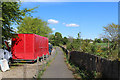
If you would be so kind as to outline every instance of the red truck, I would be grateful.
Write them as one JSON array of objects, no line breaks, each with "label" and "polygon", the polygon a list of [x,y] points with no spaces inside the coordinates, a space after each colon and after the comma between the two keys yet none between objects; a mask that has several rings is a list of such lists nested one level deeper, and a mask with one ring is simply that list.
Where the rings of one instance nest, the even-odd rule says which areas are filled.
[{"label": "red truck", "polygon": [[14,62],[33,62],[38,58],[36,57],[42,58],[43,54],[45,57],[45,55],[49,55],[49,51],[48,47],[49,49],[48,42],[48,38],[44,37],[34,34],[16,34],[17,37],[16,38],[12,38],[12,45],[11,50],[12,54],[12,58]]}]

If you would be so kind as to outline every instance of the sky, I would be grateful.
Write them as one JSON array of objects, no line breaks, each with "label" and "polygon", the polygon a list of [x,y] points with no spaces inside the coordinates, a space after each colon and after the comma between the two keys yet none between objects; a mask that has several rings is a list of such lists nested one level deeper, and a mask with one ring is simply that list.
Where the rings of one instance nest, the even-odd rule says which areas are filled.
[{"label": "sky", "polygon": [[[48,22],[50,24],[48,25],[53,31],[53,35],[56,32],[60,32],[64,38],[70,36],[76,38],[78,33],[81,32],[81,38],[86,39],[90,39],[99,38],[101,33],[102,35],[103,33],[103,26],[107,26],[109,24],[113,23],[118,24],[118,4],[117,0],[115,1],[117,2],[22,2],[22,4],[21,9],[26,8],[32,8],[38,6],[40,6],[34,10],[36,12],[32,13],[32,15],[34,18],[39,17],[37,18],[43,19],[43,20]],[[109,0],[111,1],[113,0]],[[16,27],[15,25],[14,27]]]},{"label": "sky", "polygon": [[20,0],[23,2],[118,2],[120,0]]}]

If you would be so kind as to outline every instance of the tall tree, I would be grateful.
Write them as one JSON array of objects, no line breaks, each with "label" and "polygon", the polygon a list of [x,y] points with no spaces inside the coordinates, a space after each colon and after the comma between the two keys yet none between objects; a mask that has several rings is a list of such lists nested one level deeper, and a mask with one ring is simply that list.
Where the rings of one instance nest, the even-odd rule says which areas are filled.
[{"label": "tall tree", "polygon": [[57,46],[61,44],[62,44],[62,34],[58,32],[56,32],[55,35],[55,45],[57,45]]},{"label": "tall tree", "polygon": [[56,45],[54,43],[55,39],[55,35],[53,34],[52,34],[47,38],[49,38],[49,42],[53,45]]},{"label": "tall tree", "polygon": [[108,41],[108,39],[107,38],[103,38],[103,43],[107,43]]},{"label": "tall tree", "polygon": [[27,17],[25,17],[21,23],[17,28],[18,29],[18,33],[33,33],[41,36],[48,37],[49,33],[52,33],[52,30],[48,27],[48,23],[47,22],[37,18]]},{"label": "tall tree", "polygon": [[30,9],[24,8],[26,9],[20,10],[20,8],[21,4],[17,2],[3,2],[2,5],[2,17],[3,21],[2,19],[3,23],[3,32],[2,30],[4,38],[5,39],[7,39],[11,37],[12,36],[12,32],[14,32],[13,29],[13,27],[11,27],[12,23],[14,23],[18,24],[22,21],[20,20],[23,20],[23,18],[26,14],[30,14],[32,10],[33,10],[35,9]]},{"label": "tall tree", "polygon": [[[108,40],[108,53],[111,54],[113,49],[114,51],[118,46],[118,25],[117,25],[113,23],[112,24],[108,24],[106,27],[102,27],[104,28],[105,35],[104,33],[104,38],[107,38]],[[109,41],[112,41],[112,45],[110,47],[109,45]]]},{"label": "tall tree", "polygon": [[[25,8],[22,10],[20,9],[21,3],[19,2],[2,2],[2,6],[1,4],[2,10],[2,19],[0,17],[0,20],[2,20],[2,36],[3,39],[2,40],[7,40],[11,38],[12,36],[13,38],[12,34],[14,33],[13,27],[10,26],[14,23],[18,24],[22,21],[24,16],[27,14],[31,14],[31,12],[36,8],[30,9]],[[1,41],[3,42],[5,41]]]},{"label": "tall tree", "polygon": [[104,33],[105,31],[104,37],[112,41],[114,41],[118,40],[118,25],[117,25],[113,23],[112,24],[108,24],[106,27],[102,27],[104,28]]},{"label": "tall tree", "polygon": [[101,43],[102,43],[102,40],[100,39],[95,38],[94,42]]},{"label": "tall tree", "polygon": [[66,45],[68,41],[67,37],[64,37],[63,40],[63,45]]}]

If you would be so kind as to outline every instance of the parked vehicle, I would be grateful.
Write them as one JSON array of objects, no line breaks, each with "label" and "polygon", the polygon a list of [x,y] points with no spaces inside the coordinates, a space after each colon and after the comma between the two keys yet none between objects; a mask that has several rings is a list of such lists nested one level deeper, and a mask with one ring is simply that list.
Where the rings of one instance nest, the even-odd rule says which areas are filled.
[{"label": "parked vehicle", "polygon": [[12,58],[12,55],[10,50],[10,46],[9,48],[7,41],[4,41],[5,44],[4,47],[5,45],[4,49],[0,49],[0,60],[6,59],[9,63]]},{"label": "parked vehicle", "polygon": [[[4,49],[0,49],[0,68],[3,72],[10,69],[9,66],[10,62],[11,64],[12,55],[10,51],[10,47],[8,45],[7,41],[3,42],[5,43],[5,45]],[[6,48],[5,49],[5,47],[6,47]]]},{"label": "parked vehicle", "polygon": [[53,48],[53,46],[50,42],[49,45],[49,52],[50,56]]},{"label": "parked vehicle", "polygon": [[42,58],[43,54],[45,57],[45,55],[49,55],[48,44],[48,38],[44,37],[34,34],[14,34],[18,37],[14,38],[12,38],[12,45],[11,50],[12,54],[12,58],[14,62],[33,62],[37,60],[37,57]]}]

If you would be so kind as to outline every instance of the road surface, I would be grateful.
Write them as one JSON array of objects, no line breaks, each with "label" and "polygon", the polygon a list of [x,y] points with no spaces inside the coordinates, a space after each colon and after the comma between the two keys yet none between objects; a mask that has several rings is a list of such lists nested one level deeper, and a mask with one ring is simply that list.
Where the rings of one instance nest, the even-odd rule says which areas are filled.
[{"label": "road surface", "polygon": [[64,62],[64,58],[63,51],[58,47],[57,48],[56,46],[57,54],[55,58],[55,59],[46,70],[42,76],[41,78],[66,78],[73,79],[74,78],[71,71],[69,70],[68,69],[66,63]]}]

